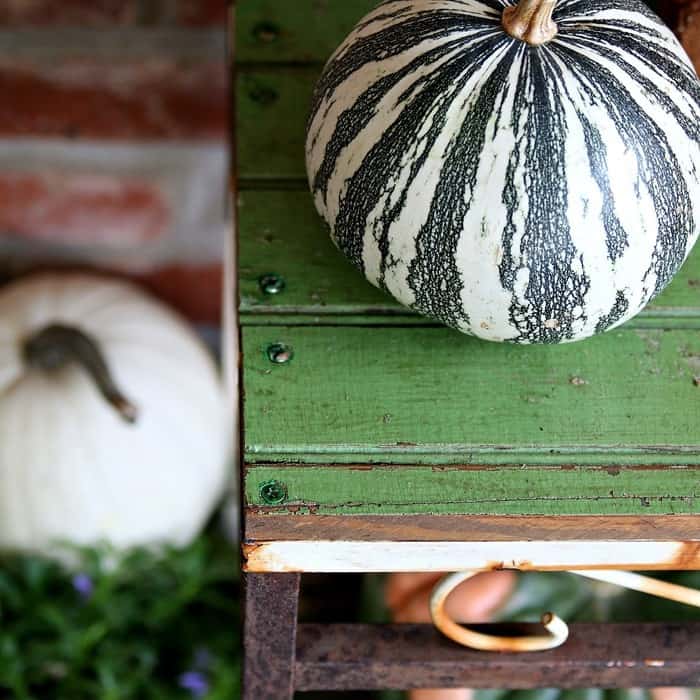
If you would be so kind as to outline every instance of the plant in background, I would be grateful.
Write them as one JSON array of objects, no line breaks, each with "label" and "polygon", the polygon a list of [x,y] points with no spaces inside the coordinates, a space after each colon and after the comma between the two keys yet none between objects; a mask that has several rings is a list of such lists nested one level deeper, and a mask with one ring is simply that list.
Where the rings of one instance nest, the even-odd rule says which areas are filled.
[{"label": "plant in background", "polygon": [[80,551],[79,573],[68,572],[55,563],[36,557],[10,556],[0,559],[0,700],[168,700],[205,697],[211,700],[229,700],[238,696],[240,650],[239,627],[239,566],[230,544],[211,533],[182,550],[170,549],[160,553],[138,549],[126,554],[118,567],[112,569],[113,553],[107,548]]}]

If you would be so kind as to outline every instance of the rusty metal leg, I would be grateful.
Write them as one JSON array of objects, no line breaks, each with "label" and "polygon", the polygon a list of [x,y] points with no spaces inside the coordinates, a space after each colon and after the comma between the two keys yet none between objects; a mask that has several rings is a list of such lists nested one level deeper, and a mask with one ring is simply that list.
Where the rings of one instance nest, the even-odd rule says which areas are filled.
[{"label": "rusty metal leg", "polygon": [[245,580],[244,662],[243,681],[243,700],[292,700],[294,692],[294,675],[300,574],[246,574]]}]

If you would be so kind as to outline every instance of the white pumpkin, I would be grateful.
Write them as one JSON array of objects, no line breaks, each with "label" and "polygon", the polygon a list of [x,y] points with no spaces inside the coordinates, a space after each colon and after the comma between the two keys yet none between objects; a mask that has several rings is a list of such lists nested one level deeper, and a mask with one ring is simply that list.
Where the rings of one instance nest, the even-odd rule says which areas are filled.
[{"label": "white pumpkin", "polygon": [[[214,363],[203,344],[177,315],[129,283],[87,275],[47,274],[16,282],[0,290],[0,548],[53,554],[61,541],[85,545],[106,541],[117,548],[164,543],[184,545],[198,533],[224,489],[230,440],[224,396]],[[101,388],[84,364],[92,364],[97,375],[102,374]]]}]

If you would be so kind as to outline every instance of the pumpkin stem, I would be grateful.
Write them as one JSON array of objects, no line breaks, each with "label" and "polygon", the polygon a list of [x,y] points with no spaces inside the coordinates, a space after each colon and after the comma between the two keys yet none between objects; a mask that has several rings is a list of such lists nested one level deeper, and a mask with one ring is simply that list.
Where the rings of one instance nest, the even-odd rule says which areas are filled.
[{"label": "pumpkin stem", "polygon": [[23,346],[23,357],[28,366],[48,372],[57,371],[74,362],[81,366],[91,377],[102,395],[116,410],[125,422],[132,424],[136,422],[138,413],[137,407],[124,396],[115,383],[100,347],[95,340],[77,328],[59,324],[52,324],[27,339]]},{"label": "pumpkin stem", "polygon": [[547,43],[556,36],[558,29],[556,24],[552,20],[552,16],[557,0],[521,0],[518,6],[506,7],[502,16],[502,25],[508,34],[533,46],[537,46]]}]

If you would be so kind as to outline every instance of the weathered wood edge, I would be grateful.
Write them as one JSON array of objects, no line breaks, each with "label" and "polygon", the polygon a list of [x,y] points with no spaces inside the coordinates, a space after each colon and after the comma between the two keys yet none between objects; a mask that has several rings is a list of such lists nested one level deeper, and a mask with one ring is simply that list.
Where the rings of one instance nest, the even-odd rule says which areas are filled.
[{"label": "weathered wood edge", "polygon": [[347,35],[358,20],[376,6],[376,0],[323,0],[280,0],[264,2],[257,0],[247,0],[241,3],[238,37],[239,41],[239,61],[260,64],[310,64],[317,63],[320,69],[331,53]]},{"label": "weathered wood edge", "polygon": [[[257,326],[388,326],[439,327],[428,319],[415,315],[410,311],[403,312],[392,307],[378,307],[369,309],[364,313],[354,311],[349,313],[335,307],[303,306],[286,308],[242,305],[240,311],[242,325],[250,327]],[[689,308],[669,310],[650,309],[626,323],[621,329],[639,330],[656,329],[683,330],[700,330],[700,311]]]},{"label": "weathered wood edge", "polygon": [[700,445],[618,447],[581,445],[543,445],[536,449],[494,445],[454,444],[438,445],[416,444],[357,445],[345,444],[337,446],[321,445],[259,445],[247,443],[245,447],[245,457],[249,470],[266,468],[293,469],[306,465],[319,467],[358,469],[367,468],[417,468],[429,466],[438,469],[514,467],[538,469],[558,468],[639,469],[691,468],[700,466]]},{"label": "weathered wood edge", "polygon": [[259,544],[243,544],[244,571],[255,573],[276,572],[347,573],[419,572],[516,570],[523,571],[617,570],[700,570],[700,541],[664,541],[660,542],[615,540],[475,542],[449,542],[445,541],[401,542],[390,541],[374,542],[342,541],[335,540],[284,541]]},{"label": "weathered wood edge", "polygon": [[382,626],[360,625],[303,625],[299,626],[295,678],[298,690],[393,689],[459,687],[482,688],[486,687],[513,688],[663,687],[668,686],[693,687],[700,684],[700,626],[696,624],[572,624],[569,642],[556,650],[534,653],[486,653],[463,648],[444,638],[431,625],[400,625]]},{"label": "weathered wood edge", "polygon": [[245,513],[245,539],[248,544],[277,541],[347,540],[368,542],[379,541],[444,541],[448,542],[542,540],[572,541],[593,539],[635,541],[700,541],[700,515],[625,516],[486,516],[419,515],[411,516],[370,516],[276,515],[273,508],[248,508]]},{"label": "weathered wood edge", "polygon": [[[277,515],[384,516],[394,515],[529,516],[655,516],[700,514],[700,466],[612,466],[598,467],[570,465],[523,467],[519,465],[438,467],[434,466],[338,465],[248,465],[245,471],[245,507],[258,509],[271,505]],[[271,500],[266,492],[269,484],[274,484],[279,497]]]}]

